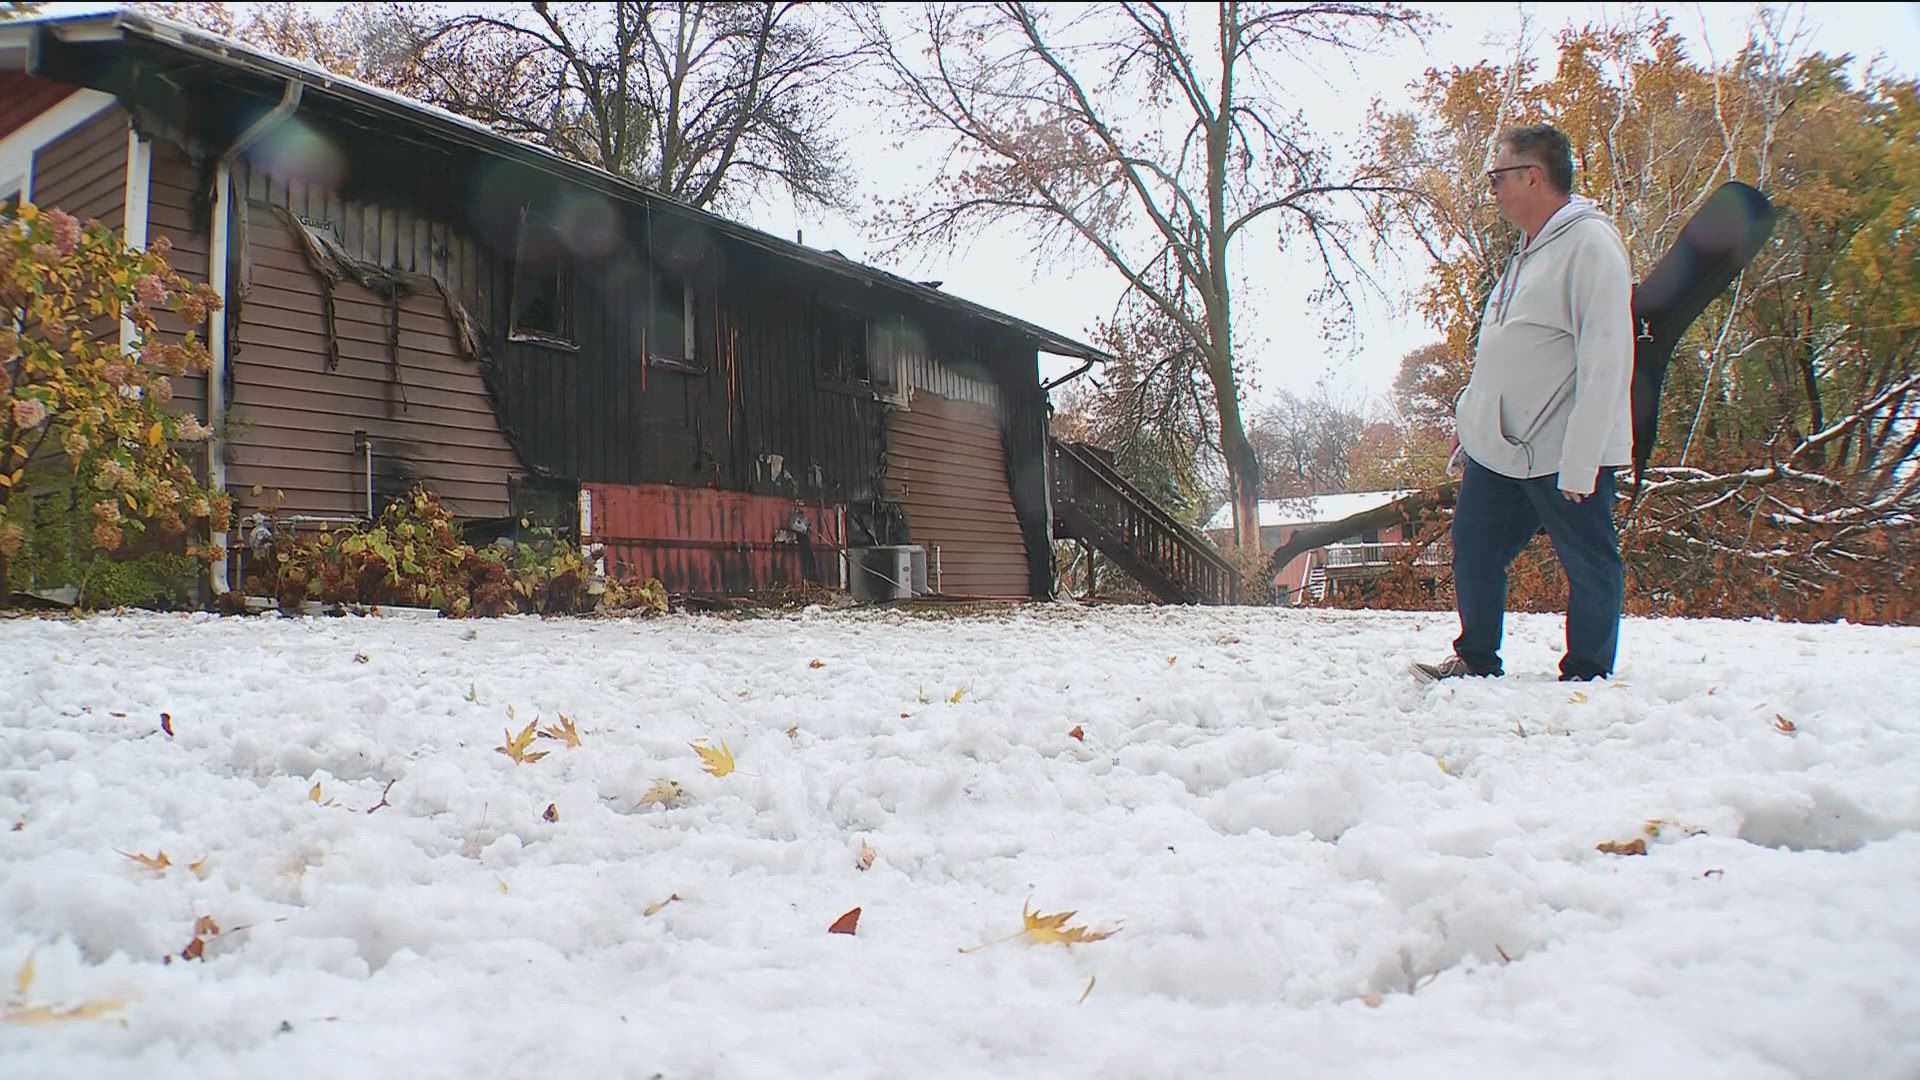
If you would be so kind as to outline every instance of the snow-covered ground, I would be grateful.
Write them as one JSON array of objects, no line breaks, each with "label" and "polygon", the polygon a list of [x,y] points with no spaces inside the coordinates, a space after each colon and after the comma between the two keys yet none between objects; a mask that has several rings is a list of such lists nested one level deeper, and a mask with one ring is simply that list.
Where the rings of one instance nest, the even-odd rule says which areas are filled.
[{"label": "snow-covered ground", "polygon": [[[1063,605],[951,619],[864,612],[614,621],[215,618],[153,615],[0,622],[0,996],[0,1076],[70,1078],[887,1077],[1888,1077],[1920,1076],[1920,630],[1729,622],[1629,621],[1617,681],[1577,688],[1551,681],[1560,620],[1515,618],[1506,680],[1414,685],[1403,662],[1445,654],[1449,616],[1222,609],[1082,609]],[[1025,904],[1117,935],[1071,948],[1020,939],[959,951],[1020,930]],[[564,715],[583,733],[578,747],[538,738],[546,758],[518,765],[498,751],[504,729]],[[738,771],[712,777],[688,743],[729,746]],[[679,807],[642,802],[659,779],[682,785]],[[1638,840],[1645,856],[1605,854],[1596,845]],[[857,904],[857,935],[826,929]],[[103,1014],[32,1023],[92,1003]]]}]

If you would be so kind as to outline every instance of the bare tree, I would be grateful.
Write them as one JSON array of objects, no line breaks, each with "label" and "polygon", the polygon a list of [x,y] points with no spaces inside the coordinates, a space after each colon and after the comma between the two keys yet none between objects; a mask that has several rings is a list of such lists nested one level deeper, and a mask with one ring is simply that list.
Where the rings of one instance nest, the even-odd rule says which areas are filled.
[{"label": "bare tree", "polygon": [[982,226],[1008,221],[1026,229],[1042,250],[1096,253],[1187,337],[1211,386],[1241,546],[1256,547],[1259,465],[1241,413],[1241,367],[1235,344],[1233,244],[1259,230],[1281,244],[1304,243],[1323,265],[1322,291],[1342,298],[1359,265],[1354,250],[1365,215],[1343,213],[1394,187],[1386,172],[1370,166],[1341,170],[1301,113],[1287,106],[1283,79],[1316,77],[1308,53],[1338,54],[1413,26],[1416,17],[1393,4],[1260,4],[1229,1],[1202,9],[1131,1],[1069,10],[1023,3],[926,6],[914,18],[913,34],[889,34],[876,18],[869,29],[885,60],[889,89],[914,130],[947,140],[943,174],[921,198],[904,201],[881,216],[903,246],[948,247],[968,239]]},{"label": "bare tree", "polygon": [[482,11],[442,13],[416,5],[394,5],[424,79],[423,96],[434,104],[651,186],[696,206],[737,204],[774,190],[811,205],[844,206],[850,185],[841,149],[831,129],[846,77],[861,63],[863,47],[838,18],[843,5],[784,2],[531,3],[505,13]]}]

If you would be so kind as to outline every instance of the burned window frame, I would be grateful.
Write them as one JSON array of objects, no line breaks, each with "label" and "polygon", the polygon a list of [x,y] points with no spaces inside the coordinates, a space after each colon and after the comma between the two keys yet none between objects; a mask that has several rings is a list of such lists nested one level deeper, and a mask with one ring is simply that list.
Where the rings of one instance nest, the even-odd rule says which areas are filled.
[{"label": "burned window frame", "polygon": [[[672,272],[655,263],[649,267],[645,336],[645,360],[649,366],[680,374],[701,375],[707,371],[707,364],[699,357],[696,318],[697,304],[695,290],[690,277]],[[683,355],[678,356],[656,351],[656,332],[663,283],[678,286]]]},{"label": "burned window frame", "polygon": [[[557,225],[549,216],[534,212],[531,207],[523,207],[516,239],[509,297],[508,339],[515,342],[535,344],[571,351],[578,351],[576,316],[575,276],[572,260],[561,242]],[[551,239],[546,248],[551,256],[551,266],[538,268],[542,276],[551,275],[554,280],[553,293],[557,310],[556,328],[528,327],[522,323],[523,306],[526,299],[524,287],[529,274],[528,243],[531,235],[543,235]]]},{"label": "burned window frame", "polygon": [[[828,389],[885,398],[894,393],[896,381],[895,328],[901,320],[898,316],[873,313],[830,300],[821,300],[817,305],[813,331],[814,373],[817,384]],[[857,325],[857,332],[841,334],[841,339],[859,342],[858,359],[852,364],[830,359],[842,350],[828,347],[835,320],[843,331]]]}]

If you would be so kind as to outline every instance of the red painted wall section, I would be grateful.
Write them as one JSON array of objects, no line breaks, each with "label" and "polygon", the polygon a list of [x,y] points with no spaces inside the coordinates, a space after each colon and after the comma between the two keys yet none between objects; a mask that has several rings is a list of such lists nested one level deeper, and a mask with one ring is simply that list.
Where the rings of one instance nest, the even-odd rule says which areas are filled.
[{"label": "red painted wall section", "polygon": [[607,574],[619,578],[658,578],[671,593],[737,594],[767,591],[807,583],[801,546],[789,536],[796,511],[806,515],[819,584],[843,588],[840,554],[844,544],[844,507],[837,504],[800,502],[784,497],[660,484],[586,484],[580,488],[588,502],[584,542],[604,545]]},{"label": "red painted wall section", "polygon": [[12,133],[78,89],[73,85],[40,78],[16,71],[0,72],[0,139]]}]

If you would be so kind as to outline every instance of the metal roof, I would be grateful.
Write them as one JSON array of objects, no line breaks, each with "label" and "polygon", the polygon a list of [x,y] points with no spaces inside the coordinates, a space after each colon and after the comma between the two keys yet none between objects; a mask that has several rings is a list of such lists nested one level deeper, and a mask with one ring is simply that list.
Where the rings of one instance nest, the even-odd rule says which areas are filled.
[{"label": "metal roof", "polygon": [[112,9],[87,14],[30,16],[0,25],[0,54],[24,48],[31,52],[31,33],[49,33],[65,44],[83,46],[126,40],[143,42],[225,68],[275,80],[301,82],[306,101],[316,94],[353,108],[426,129],[449,141],[521,164],[631,202],[661,204],[721,233],[777,256],[897,291],[922,302],[1002,326],[1030,340],[1041,351],[1091,361],[1111,362],[1110,354],[1037,325],[921,283],[829,252],[811,248],[695,207],[609,171],[568,159],[550,150],[500,134],[479,122],[299,60],[280,56],[227,37],[142,12]]}]

